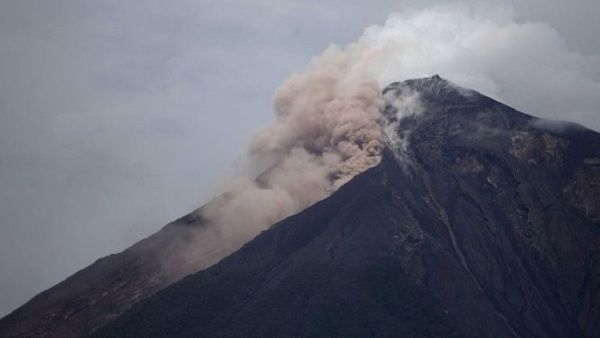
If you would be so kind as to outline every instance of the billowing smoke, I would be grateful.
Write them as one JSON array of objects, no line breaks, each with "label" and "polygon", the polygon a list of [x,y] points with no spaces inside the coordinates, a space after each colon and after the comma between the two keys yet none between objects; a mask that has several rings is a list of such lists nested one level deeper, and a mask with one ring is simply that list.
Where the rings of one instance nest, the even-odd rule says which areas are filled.
[{"label": "billowing smoke", "polygon": [[[385,25],[368,27],[358,41],[343,48],[331,46],[315,59],[305,72],[293,75],[277,90],[274,102],[276,115],[275,123],[259,131],[252,140],[248,154],[251,171],[233,180],[228,190],[202,209],[202,217],[212,224],[209,235],[204,232],[201,254],[219,247],[210,263],[234,250],[272,224],[311,205],[329,195],[354,176],[378,163],[384,141],[400,153],[406,145],[406,135],[394,135],[393,126],[402,115],[418,113],[420,108],[418,94],[409,92],[404,97],[384,98],[380,90],[390,82],[439,74],[461,85],[507,101],[529,112],[552,117],[557,114],[556,109],[568,109],[579,115],[590,114],[590,100],[598,100],[591,92],[600,92],[600,82],[581,71],[587,67],[600,65],[599,59],[581,57],[565,49],[556,31],[544,24],[516,23],[511,10],[503,7],[481,10],[454,5],[390,15]],[[557,103],[554,98],[535,97],[532,86],[544,85],[543,93],[560,93],[561,101]],[[385,102],[395,106],[398,116],[390,118],[382,114]]]},{"label": "billowing smoke", "polygon": [[276,122],[257,132],[250,144],[249,159],[252,170],[260,173],[258,177],[237,177],[227,192],[210,203],[202,211],[203,216],[211,222],[226,227],[220,233],[235,243],[243,243],[261,230],[289,215],[297,212],[326,197],[353,177],[379,162],[383,138],[382,130],[384,101],[379,84],[361,69],[356,67],[356,58],[362,58],[366,49],[357,44],[344,49],[332,47],[315,60],[306,72],[292,76],[276,91],[275,100]]}]

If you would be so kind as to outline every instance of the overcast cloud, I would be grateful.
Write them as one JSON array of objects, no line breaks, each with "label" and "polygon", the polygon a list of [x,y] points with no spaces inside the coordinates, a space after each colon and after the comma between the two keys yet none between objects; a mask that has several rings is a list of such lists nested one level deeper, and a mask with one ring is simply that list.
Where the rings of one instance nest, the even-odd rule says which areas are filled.
[{"label": "overcast cloud", "polygon": [[[344,45],[356,40],[367,26],[383,23],[392,12],[399,12],[388,21],[399,35],[409,31],[421,41],[403,62],[378,63],[377,76],[382,82],[435,73],[508,102],[517,108],[541,116],[575,121],[600,130],[600,87],[598,1],[519,1],[509,6],[477,0],[474,7],[436,11],[430,7],[443,1],[307,1],[39,1],[0,1],[0,317],[36,294],[104,255],[121,250],[205,202],[236,167],[231,165],[245,150],[246,143],[256,129],[272,120],[271,98],[275,89],[293,72],[303,70],[310,59],[332,43]],[[429,8],[428,12],[406,12],[410,9]]]}]

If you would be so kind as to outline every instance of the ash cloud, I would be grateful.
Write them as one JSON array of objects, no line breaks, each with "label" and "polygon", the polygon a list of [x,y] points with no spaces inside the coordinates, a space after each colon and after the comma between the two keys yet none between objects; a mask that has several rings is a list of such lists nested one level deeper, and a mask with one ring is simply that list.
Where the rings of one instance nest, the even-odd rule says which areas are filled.
[{"label": "ash cloud", "polygon": [[274,100],[276,115],[275,123],[258,131],[249,145],[249,167],[260,173],[257,178],[242,176],[235,178],[228,190],[201,210],[202,217],[218,227],[221,238],[233,250],[272,224],[315,203],[329,195],[356,175],[378,163],[383,145],[383,114],[384,100],[378,82],[355,65],[367,50],[358,43],[343,49],[331,47],[312,63],[306,72],[293,75],[277,90]]}]

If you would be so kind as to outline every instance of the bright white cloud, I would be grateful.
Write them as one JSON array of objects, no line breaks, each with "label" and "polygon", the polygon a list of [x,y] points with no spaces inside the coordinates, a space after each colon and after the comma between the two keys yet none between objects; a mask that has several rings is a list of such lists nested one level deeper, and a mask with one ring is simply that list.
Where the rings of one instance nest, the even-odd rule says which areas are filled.
[{"label": "bright white cloud", "polygon": [[392,14],[384,25],[368,27],[358,43],[365,47],[361,66],[378,80],[382,86],[394,81],[438,74],[460,85],[482,92],[525,112],[541,117],[577,122],[596,130],[600,130],[600,57],[595,55],[585,55],[569,51],[557,31],[547,24],[531,22],[517,22],[511,7],[501,5],[481,7],[463,4],[438,6],[426,9]]}]

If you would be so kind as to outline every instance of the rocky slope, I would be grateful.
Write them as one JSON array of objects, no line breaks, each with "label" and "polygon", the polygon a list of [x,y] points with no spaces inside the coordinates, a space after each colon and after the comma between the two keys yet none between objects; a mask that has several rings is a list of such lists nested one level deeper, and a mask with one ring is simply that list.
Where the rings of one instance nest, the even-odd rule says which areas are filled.
[{"label": "rocky slope", "polygon": [[211,226],[204,222],[196,211],[166,226],[155,234],[139,242],[121,253],[104,257],[55,286],[41,293],[13,312],[0,320],[0,337],[78,337],[86,335],[119,315],[132,305],[188,274],[211,265],[233,250],[208,241],[202,242],[200,247],[189,248],[190,243],[198,243],[198,236],[204,236]]},{"label": "rocky slope", "polygon": [[[389,85],[385,90],[388,106],[385,113],[393,126],[387,129],[388,145],[380,164],[353,179],[330,197],[276,225],[216,265],[188,277],[153,295],[95,333],[99,337],[130,336],[376,336],[559,337],[600,337],[600,208],[598,201],[600,174],[600,135],[576,125],[554,123],[536,119],[477,93],[462,89],[436,76]],[[409,110],[394,99],[418,92],[420,105]]]}]

